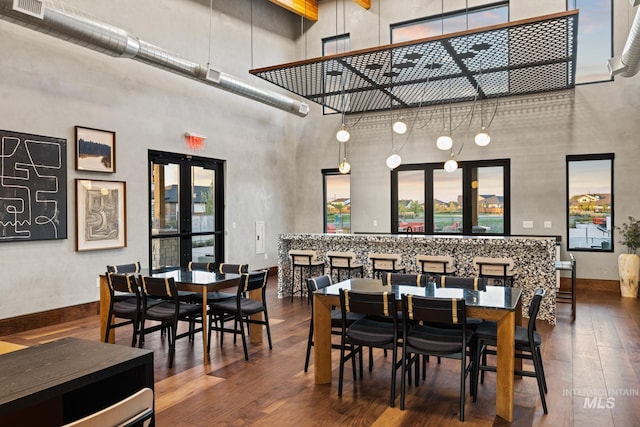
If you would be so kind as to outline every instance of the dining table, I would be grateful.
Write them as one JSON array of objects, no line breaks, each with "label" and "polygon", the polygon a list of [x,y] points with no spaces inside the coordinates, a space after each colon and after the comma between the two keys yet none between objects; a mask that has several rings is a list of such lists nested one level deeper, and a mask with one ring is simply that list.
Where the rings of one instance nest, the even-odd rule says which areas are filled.
[{"label": "dining table", "polygon": [[522,361],[515,358],[515,325],[521,323],[522,317],[522,289],[516,287],[486,286],[485,290],[471,290],[452,288],[442,288],[430,283],[424,287],[405,285],[385,286],[380,279],[353,278],[332,285],[314,292],[314,376],[315,384],[330,384],[332,380],[331,337],[331,308],[340,305],[339,290],[344,289],[366,292],[390,292],[399,303],[402,294],[442,298],[464,298],[467,316],[482,319],[496,321],[498,326],[497,335],[496,404],[496,415],[509,422],[513,422],[514,412],[514,369],[521,369]]},{"label": "dining table", "polygon": [[[138,274],[155,277],[166,278],[173,278],[179,291],[198,292],[202,298],[202,313],[203,325],[202,329],[203,359],[205,364],[209,364],[208,341],[208,331],[209,325],[207,319],[207,293],[237,286],[240,278],[240,274],[211,272],[179,268],[170,270],[152,271],[144,269]],[[104,339],[108,317],[110,301],[110,294],[106,276],[103,273],[100,277],[100,340]],[[261,325],[249,324],[250,343],[262,343],[262,329]],[[261,301],[262,297],[260,289],[249,292],[248,298]],[[115,343],[115,332],[112,328],[107,342]]]}]

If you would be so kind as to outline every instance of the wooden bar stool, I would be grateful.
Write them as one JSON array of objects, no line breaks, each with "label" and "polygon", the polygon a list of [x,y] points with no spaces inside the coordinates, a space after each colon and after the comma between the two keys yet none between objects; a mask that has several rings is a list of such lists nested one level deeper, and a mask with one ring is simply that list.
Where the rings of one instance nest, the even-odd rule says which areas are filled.
[{"label": "wooden bar stool", "polygon": [[571,253],[569,253],[570,261],[563,261],[559,260],[555,262],[555,269],[559,271],[571,271],[571,291],[562,291],[558,288],[556,292],[556,302],[561,303],[570,303],[572,307],[571,311],[572,313],[572,319],[575,320],[576,314],[576,299],[575,295],[576,281],[576,257]]},{"label": "wooden bar stool", "polygon": [[372,278],[378,278],[380,273],[406,273],[406,268],[400,263],[402,262],[401,255],[397,254],[389,254],[373,253],[368,257],[372,264]]},{"label": "wooden bar stool", "polygon": [[454,266],[454,260],[452,256],[444,255],[416,255],[416,263],[419,267],[420,274],[428,274],[429,280],[431,282],[435,275],[445,275],[450,276],[455,275],[456,269]]},{"label": "wooden bar stool", "polygon": [[494,282],[499,281],[502,286],[513,286],[514,276],[514,264],[512,258],[473,257],[473,264],[478,272],[478,277],[483,278],[490,279]]},{"label": "wooden bar stool", "polygon": [[[308,278],[314,277],[314,271],[318,275],[324,275],[324,261],[317,259],[317,252],[313,250],[294,250],[296,249],[288,251],[292,261],[291,276],[291,302],[293,302],[294,293],[299,292],[301,297],[306,287],[305,280]],[[297,291],[295,285],[295,277],[296,267],[299,271],[300,281],[300,285]],[[308,302],[311,296],[307,295]],[[307,274],[304,274],[305,270]]]},{"label": "wooden bar stool", "polygon": [[352,277],[352,272],[359,273],[360,277],[364,277],[364,264],[356,262],[356,254],[353,252],[349,252],[329,251],[325,254],[329,261],[330,275],[333,279],[334,270],[337,272],[337,282],[341,281],[341,272],[346,271],[348,280]]}]

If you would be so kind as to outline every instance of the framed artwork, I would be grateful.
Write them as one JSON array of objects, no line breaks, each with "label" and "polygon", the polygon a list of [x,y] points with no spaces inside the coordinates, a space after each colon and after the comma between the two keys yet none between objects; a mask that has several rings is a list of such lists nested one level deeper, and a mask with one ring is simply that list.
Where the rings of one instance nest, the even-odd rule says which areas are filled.
[{"label": "framed artwork", "polygon": [[67,162],[66,139],[0,130],[0,158],[2,159],[0,171],[0,242],[67,239]]},{"label": "framed artwork", "polygon": [[115,152],[116,136],[115,132],[75,126],[76,154],[76,170],[110,173],[115,173],[116,169],[115,161],[116,159]]},{"label": "framed artwork", "polygon": [[122,181],[110,181],[83,179],[76,179],[76,251],[86,251],[119,248],[126,247],[126,183]]}]

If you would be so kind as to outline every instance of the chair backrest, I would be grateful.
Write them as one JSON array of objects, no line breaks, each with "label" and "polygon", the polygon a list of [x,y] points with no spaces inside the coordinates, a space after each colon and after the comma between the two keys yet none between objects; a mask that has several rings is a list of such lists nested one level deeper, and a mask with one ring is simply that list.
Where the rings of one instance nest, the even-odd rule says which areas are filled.
[{"label": "chair backrest", "polygon": [[460,325],[466,332],[466,313],[465,300],[461,298],[459,299],[454,298],[450,299],[426,297],[414,295],[410,295],[402,294],[403,316],[407,322],[414,321],[421,321],[431,323],[436,323],[446,325]]},{"label": "chair backrest", "polygon": [[327,251],[326,256],[329,260],[330,266],[334,267],[339,267],[348,268],[352,266],[356,261],[356,253],[352,252]]},{"label": "chair backrest", "polygon": [[226,263],[223,263],[219,264],[217,269],[219,273],[233,273],[237,274],[248,273],[248,264],[236,264]]},{"label": "chair backrest", "polygon": [[454,288],[471,290],[482,291],[486,291],[486,279],[482,278],[474,277],[468,277],[448,276],[442,275],[436,278],[436,286],[443,288]]},{"label": "chair backrest", "polygon": [[444,255],[416,255],[416,262],[420,268],[422,272],[427,273],[438,273],[445,274],[450,273],[455,271],[454,264],[454,260],[452,256]]},{"label": "chair backrest", "polygon": [[63,427],[91,427],[114,426],[148,426],[154,414],[154,394],[152,389],[148,388],[143,389],[124,399],[106,408],[73,422],[64,425]]},{"label": "chair backrest", "polygon": [[317,252],[313,250],[297,250],[293,249],[288,252],[292,260],[293,264],[298,265],[308,265],[312,262],[317,260]]},{"label": "chair backrest", "polygon": [[541,305],[541,301],[545,294],[545,289],[538,288],[534,291],[534,295],[531,301],[528,309],[529,319],[529,325],[533,324],[535,330],[535,321]]},{"label": "chair backrest", "polygon": [[[503,276],[505,271],[504,265],[506,268],[506,275],[514,275],[514,263],[512,258],[503,257],[499,258],[485,257],[478,257],[473,257],[473,265],[480,275],[499,276]],[[488,265],[483,263],[489,263],[495,265]]]},{"label": "chair backrest", "polygon": [[114,265],[107,265],[107,273],[117,273],[119,274],[132,273],[136,274],[141,272],[141,266],[139,261],[130,264]]},{"label": "chair backrest", "polygon": [[369,255],[369,258],[372,263],[374,269],[383,269],[381,270],[390,269],[395,269],[401,262],[401,256],[398,254],[389,254],[373,253]]},{"label": "chair backrest", "polygon": [[159,298],[167,300],[172,300],[177,303],[179,300],[174,278],[172,277],[168,277],[164,278],[147,276],[141,276],[142,289],[145,296],[148,296],[154,298]]},{"label": "chair backrest", "polygon": [[262,289],[263,293],[266,287],[268,276],[268,270],[262,270],[258,271],[254,271],[247,273],[242,273],[239,281],[238,292],[238,296],[243,295],[247,292],[254,291],[252,290]]},{"label": "chair backrest", "polygon": [[425,287],[427,283],[427,275],[419,274],[390,273],[382,275],[382,279],[383,285],[387,286],[396,285],[405,285],[412,286]]},{"label": "chair backrest", "polygon": [[309,294],[311,294],[315,291],[325,288],[331,285],[332,281],[331,276],[327,275],[324,275],[313,278],[307,278],[307,285]]},{"label": "chair backrest", "polygon": [[138,284],[136,279],[133,274],[125,274],[107,273],[107,281],[111,295],[113,296],[116,292],[122,292],[131,294],[135,294],[136,296],[140,296],[140,292]]},{"label": "chair backrest", "polygon": [[215,269],[215,264],[211,262],[189,262],[187,269],[190,271],[202,271],[213,272]]},{"label": "chair backrest", "polygon": [[346,313],[355,313],[364,314],[370,316],[380,316],[392,318],[395,323],[397,320],[397,312],[395,306],[395,298],[393,292],[365,292],[343,289],[339,289],[341,306],[343,314],[343,319],[346,323]]}]

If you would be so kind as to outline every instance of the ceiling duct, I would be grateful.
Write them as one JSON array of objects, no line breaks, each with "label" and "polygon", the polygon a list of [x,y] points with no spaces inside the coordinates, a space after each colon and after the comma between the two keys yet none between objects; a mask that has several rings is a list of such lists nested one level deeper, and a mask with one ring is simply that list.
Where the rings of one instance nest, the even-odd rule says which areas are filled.
[{"label": "ceiling duct", "polygon": [[[125,30],[97,20],[82,13],[48,0],[44,1],[28,0],[0,0],[0,18],[31,29],[114,57],[129,58],[181,75],[218,88],[271,106],[302,117],[308,116],[309,105],[288,96],[254,87],[232,76],[178,56],[164,49],[139,39]],[[20,7],[13,7],[17,3],[28,6],[41,5],[42,19]]]},{"label": "ceiling duct", "polygon": [[[624,48],[620,56],[614,57],[608,60],[608,68],[611,76],[619,74],[625,77],[631,77],[638,73],[640,66],[640,8],[636,14],[634,21],[631,28]],[[634,7],[640,4],[640,0],[631,0],[630,2],[632,7]]]}]

